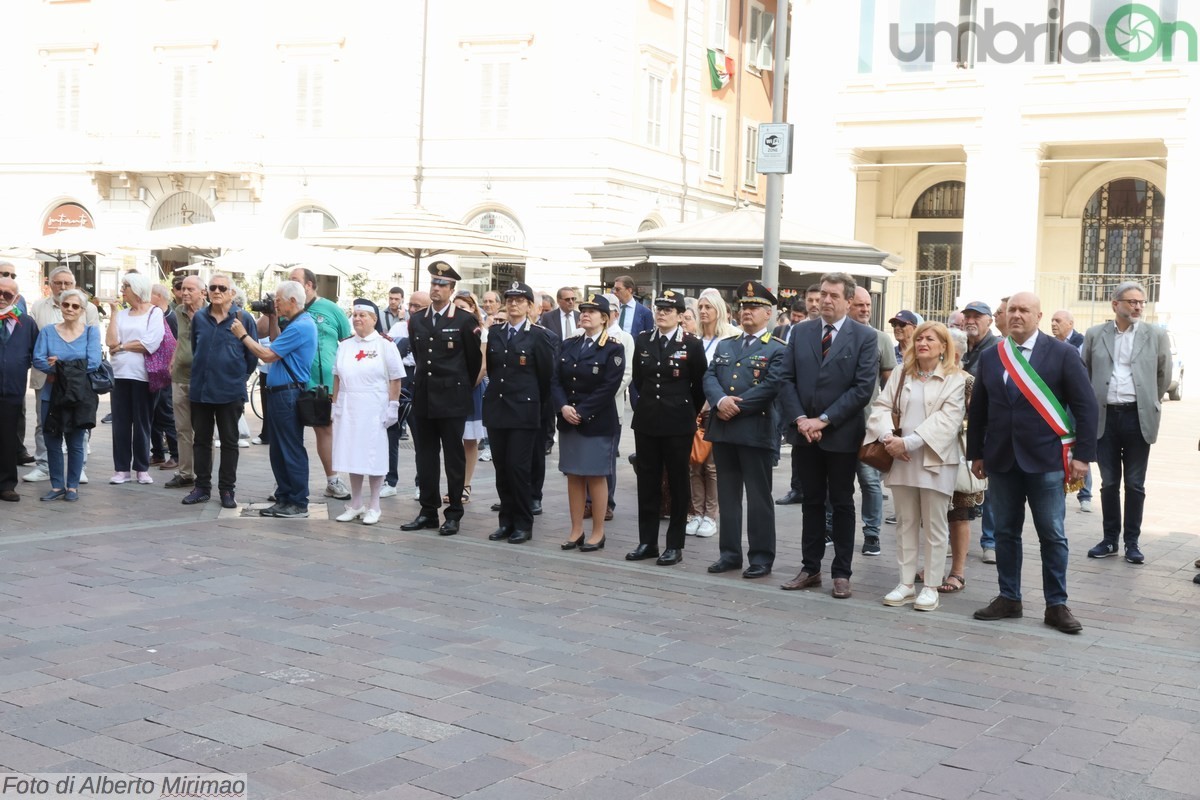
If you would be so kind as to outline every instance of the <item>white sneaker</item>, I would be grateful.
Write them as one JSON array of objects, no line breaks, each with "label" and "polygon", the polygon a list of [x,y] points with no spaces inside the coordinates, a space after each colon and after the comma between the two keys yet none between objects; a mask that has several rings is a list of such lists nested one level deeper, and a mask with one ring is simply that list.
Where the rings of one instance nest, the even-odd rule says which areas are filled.
[{"label": "white sneaker", "polygon": [[381,489],[379,496],[382,498],[397,496],[397,490],[395,486],[385,484]]},{"label": "white sneaker", "polygon": [[996,551],[993,549],[984,549],[982,555],[982,563],[995,564],[996,563]]},{"label": "white sneaker", "polygon": [[22,477],[22,480],[28,482],[34,482],[45,481],[50,479],[49,473],[41,468],[35,468]]},{"label": "white sneaker", "polygon": [[490,448],[483,448],[480,452],[478,460],[482,462],[490,462],[492,459],[492,454]]},{"label": "white sneaker", "polygon": [[90,455],[92,452],[90,441],[90,437],[86,444],[86,449],[85,451],[87,455]]},{"label": "white sneaker", "polygon": [[221,443],[219,439],[214,438],[213,443],[213,447],[214,449],[218,449],[221,447]]},{"label": "white sneaker", "polygon": [[1090,513],[1092,510],[1092,505],[1090,500],[1083,500],[1079,502],[1080,507],[1080,511],[1086,513]]},{"label": "white sneaker", "polygon": [[718,526],[716,520],[706,516],[701,518],[696,534],[699,537],[709,538],[718,532]]},{"label": "white sneaker", "polygon": [[420,487],[416,486],[413,490],[413,499],[419,502],[420,498]]},{"label": "white sneaker", "polygon": [[381,517],[381,511],[368,509],[362,516],[362,521],[364,525],[373,525],[378,523]]},{"label": "white sneaker", "polygon": [[937,609],[940,603],[939,594],[935,588],[927,586],[924,587],[914,603],[914,608],[919,611],[931,611]]},{"label": "white sneaker", "polygon": [[238,439],[238,448],[249,448],[251,444],[249,440],[245,439]]},{"label": "white sneaker", "polygon": [[113,484],[123,484],[131,481],[131,476],[129,472],[115,472],[108,483]]},{"label": "white sneaker", "polygon": [[88,480],[87,476],[85,472],[81,470],[79,481],[80,484],[87,484]]},{"label": "white sneaker", "polygon": [[916,595],[914,586],[900,584],[885,596],[882,601],[885,606],[898,607],[913,602]]},{"label": "white sneaker", "polygon": [[137,483],[145,485],[153,484],[153,479],[149,472],[137,472],[136,477]]},{"label": "white sneaker", "polygon": [[262,438],[257,436],[251,439],[251,444],[256,445],[264,445]]},{"label": "white sneaker", "polygon": [[698,516],[694,516],[689,519],[685,528],[685,535],[696,535],[698,529],[702,518]]},{"label": "white sneaker", "polygon": [[342,481],[340,477],[335,477],[332,481],[327,481],[327,485],[325,491],[325,495],[336,499],[343,500],[349,499],[350,495],[350,491]]},{"label": "white sneaker", "polygon": [[363,516],[364,510],[363,508],[354,508],[347,505],[343,513],[335,518],[336,521],[341,522],[349,522]]}]

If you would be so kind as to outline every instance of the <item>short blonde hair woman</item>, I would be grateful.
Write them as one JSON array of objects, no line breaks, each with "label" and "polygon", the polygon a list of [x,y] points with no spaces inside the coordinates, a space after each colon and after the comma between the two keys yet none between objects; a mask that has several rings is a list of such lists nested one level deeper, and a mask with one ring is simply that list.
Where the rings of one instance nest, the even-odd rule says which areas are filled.
[{"label": "short blonde hair woman", "polygon": [[[717,532],[718,511],[715,462],[711,452],[703,464],[690,463],[691,499],[689,517],[685,533],[709,538]],[[739,331],[728,322],[729,314],[727,305],[719,291],[713,288],[707,288],[700,293],[696,306],[698,321],[696,333],[701,339],[706,359],[710,364],[716,352],[716,343],[721,339],[738,335]],[[706,425],[710,408],[706,404],[701,413],[702,422]]]}]

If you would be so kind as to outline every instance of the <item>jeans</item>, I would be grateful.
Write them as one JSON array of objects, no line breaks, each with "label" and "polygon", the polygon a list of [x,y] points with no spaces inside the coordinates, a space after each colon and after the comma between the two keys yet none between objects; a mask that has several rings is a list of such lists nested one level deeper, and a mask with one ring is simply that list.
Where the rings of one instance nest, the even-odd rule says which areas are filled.
[{"label": "jeans", "polygon": [[1079,502],[1090,501],[1093,495],[1092,490],[1092,486],[1093,482],[1091,469],[1089,464],[1089,469],[1085,477],[1084,486],[1077,492],[1077,498]]},{"label": "jeans", "polygon": [[1065,507],[1064,473],[1060,470],[1044,473],[1028,473],[1013,471],[989,473],[989,494],[995,526],[997,570],[1000,595],[1011,600],[1021,601],[1021,577],[1023,556],[1022,535],[1027,500],[1041,548],[1043,591],[1047,607],[1067,602],[1066,575],[1068,559],[1068,545],[1064,529]]},{"label": "jeans", "polygon": [[295,412],[300,389],[289,388],[268,394],[269,413],[266,422],[270,436],[269,455],[273,474],[277,484],[275,496],[279,505],[293,504],[306,509],[308,504],[309,457],[304,445],[304,428]]},{"label": "jeans", "polygon": [[112,416],[112,441],[115,472],[144,472],[149,469],[151,420],[153,395],[149,390],[147,382],[138,380],[118,378],[114,380],[110,397]]},{"label": "jeans", "polygon": [[[1105,429],[1097,444],[1097,460],[1102,480],[1101,497],[1104,541],[1115,543],[1120,539],[1123,521],[1125,544],[1137,544],[1140,534],[1145,498],[1145,483],[1150,447],[1142,435],[1136,407],[1120,408],[1111,406],[1107,409]],[[1121,492],[1122,476],[1125,490],[1124,515],[1121,506]]]},{"label": "jeans", "polygon": [[981,512],[981,527],[980,544],[982,549],[987,550],[996,550],[995,528],[995,524],[993,512],[993,504],[991,501],[991,491],[985,492],[984,501],[980,506]]},{"label": "jeans", "polygon": [[[80,428],[55,434],[42,430],[40,423],[38,429],[42,431],[42,439],[39,443],[45,448],[47,459],[47,471],[50,476],[50,482],[53,489],[78,488],[85,461],[85,451],[86,429]],[[44,420],[49,416],[49,399],[42,399],[39,404],[39,419]],[[67,446],[65,465],[62,445],[65,438]]]},{"label": "jeans", "polygon": [[194,447],[193,451],[195,484],[197,488],[210,491],[212,487],[213,443],[213,431],[215,423],[221,445],[221,456],[218,480],[219,491],[234,491],[236,484],[237,468],[239,459],[238,422],[244,405],[241,401],[219,404],[191,402],[191,413],[194,436]]},{"label": "jeans", "polygon": [[883,512],[883,494],[881,482],[882,473],[878,470],[865,463],[859,462],[857,466],[857,474],[860,490],[862,495],[861,504],[862,528],[864,537],[879,538]]}]

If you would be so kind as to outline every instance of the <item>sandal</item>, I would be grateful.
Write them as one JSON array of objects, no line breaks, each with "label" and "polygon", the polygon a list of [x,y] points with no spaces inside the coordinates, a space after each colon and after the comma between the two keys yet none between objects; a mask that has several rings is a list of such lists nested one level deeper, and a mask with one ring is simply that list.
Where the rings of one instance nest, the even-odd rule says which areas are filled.
[{"label": "sandal", "polygon": [[471,485],[466,485],[463,490],[462,499],[462,504],[465,505],[471,502]]},{"label": "sandal", "polygon": [[[955,593],[961,591],[965,586],[965,577],[952,574],[947,576],[945,582],[936,590],[940,593]],[[958,585],[950,582],[957,581]]]}]

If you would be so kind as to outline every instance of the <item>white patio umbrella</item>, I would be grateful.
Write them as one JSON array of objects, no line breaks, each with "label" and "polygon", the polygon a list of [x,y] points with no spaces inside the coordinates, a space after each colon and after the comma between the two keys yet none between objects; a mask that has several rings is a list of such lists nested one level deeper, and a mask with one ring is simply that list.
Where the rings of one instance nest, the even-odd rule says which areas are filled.
[{"label": "white patio umbrella", "polygon": [[359,263],[370,256],[305,244],[294,240],[280,237],[274,240],[259,241],[246,246],[227,250],[224,254],[211,260],[218,269],[247,273],[271,267],[287,270],[296,267],[307,267],[320,274],[332,274],[349,275],[359,270]]},{"label": "white patio umbrella", "polygon": [[215,251],[249,246],[255,242],[256,235],[252,230],[223,221],[215,221],[142,232],[126,249],[151,250],[168,250],[175,249]]},{"label": "white patio umbrella", "polygon": [[69,259],[84,255],[106,255],[119,248],[118,240],[110,233],[87,227],[70,227],[56,232],[14,242],[12,247],[3,249],[3,254],[13,257],[36,258],[40,256],[61,263]]}]

